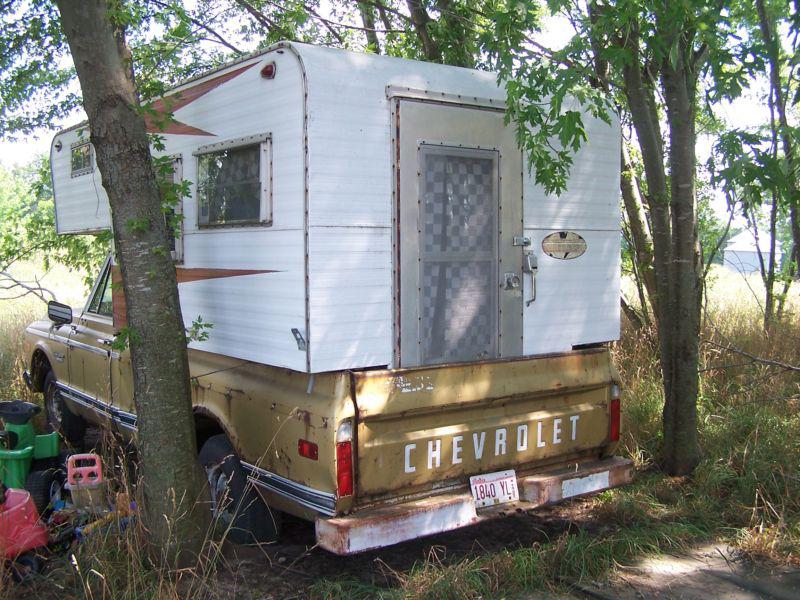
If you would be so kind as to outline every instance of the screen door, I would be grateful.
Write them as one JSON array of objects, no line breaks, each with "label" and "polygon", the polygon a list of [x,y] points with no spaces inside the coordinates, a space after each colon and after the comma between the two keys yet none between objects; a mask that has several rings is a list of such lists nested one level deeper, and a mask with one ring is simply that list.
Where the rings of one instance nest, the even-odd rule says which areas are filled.
[{"label": "screen door", "polygon": [[522,235],[521,158],[512,133],[504,126],[502,112],[405,100],[395,106],[399,120],[398,163],[399,167],[396,242],[398,252],[395,284],[400,365],[404,367],[485,360],[522,354],[522,292],[514,283],[521,281],[521,249],[513,245],[514,236]]},{"label": "screen door", "polygon": [[497,323],[497,257],[498,167],[497,152],[463,148],[422,144],[419,153],[420,200],[419,275],[421,286],[419,297],[419,319],[421,364],[433,364],[494,358],[498,356]]}]

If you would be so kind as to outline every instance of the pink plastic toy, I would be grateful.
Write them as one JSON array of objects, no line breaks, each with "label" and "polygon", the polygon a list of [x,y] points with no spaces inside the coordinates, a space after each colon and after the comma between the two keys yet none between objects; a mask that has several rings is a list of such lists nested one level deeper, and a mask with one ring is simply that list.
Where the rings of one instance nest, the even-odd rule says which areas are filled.
[{"label": "pink plastic toy", "polygon": [[97,454],[91,453],[84,454],[76,454],[69,457],[67,463],[67,482],[69,487],[73,488],[85,486],[95,486],[103,482],[103,476],[100,458]]}]

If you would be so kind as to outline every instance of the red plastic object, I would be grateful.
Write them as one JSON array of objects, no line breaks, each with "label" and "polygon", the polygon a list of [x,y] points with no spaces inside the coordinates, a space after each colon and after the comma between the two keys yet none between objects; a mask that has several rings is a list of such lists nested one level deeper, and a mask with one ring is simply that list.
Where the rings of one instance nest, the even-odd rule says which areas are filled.
[{"label": "red plastic object", "polygon": [[67,483],[70,487],[81,486],[95,486],[103,481],[102,465],[99,455],[92,453],[74,454],[69,457],[67,463]]},{"label": "red plastic object", "polygon": [[50,542],[47,530],[39,521],[39,515],[29,493],[25,490],[8,488],[5,493],[5,502],[0,505],[0,557],[10,561],[28,551],[45,546]]}]

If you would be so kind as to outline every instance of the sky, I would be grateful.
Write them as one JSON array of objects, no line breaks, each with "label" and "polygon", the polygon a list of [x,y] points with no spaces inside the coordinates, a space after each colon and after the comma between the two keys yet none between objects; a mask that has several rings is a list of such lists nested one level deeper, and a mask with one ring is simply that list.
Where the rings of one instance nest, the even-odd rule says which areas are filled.
[{"label": "sky", "polygon": [[[764,99],[767,89],[767,82],[766,78],[756,82],[755,88],[747,91],[733,103],[720,107],[719,114],[730,126],[738,128],[750,128],[766,122],[769,116]],[[48,154],[54,131],[41,131],[34,135],[22,138],[16,141],[0,140],[0,165],[7,168],[27,164],[39,155]],[[562,17],[550,17],[545,20],[543,30],[537,37],[537,41],[550,48],[561,48],[570,38],[574,32],[568,21]],[[713,138],[701,135],[698,139],[697,148],[698,163],[704,163],[710,154]],[[719,193],[713,202],[714,211],[722,218],[726,218],[725,198]],[[81,111],[62,123],[57,124],[59,128],[69,126],[84,119]],[[741,227],[743,222],[737,220],[736,224]]]}]

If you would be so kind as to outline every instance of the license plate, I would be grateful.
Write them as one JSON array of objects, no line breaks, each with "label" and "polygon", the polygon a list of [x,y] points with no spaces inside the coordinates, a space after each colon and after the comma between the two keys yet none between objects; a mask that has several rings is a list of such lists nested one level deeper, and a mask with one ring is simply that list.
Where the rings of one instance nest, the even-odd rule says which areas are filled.
[{"label": "license plate", "polygon": [[605,489],[610,488],[609,477],[609,471],[603,471],[601,472],[592,474],[583,477],[565,480],[562,483],[562,498],[564,499]]},{"label": "license plate", "polygon": [[519,494],[515,472],[513,469],[504,471],[478,475],[470,477],[470,483],[473,497],[477,507],[485,507],[519,500]]}]

